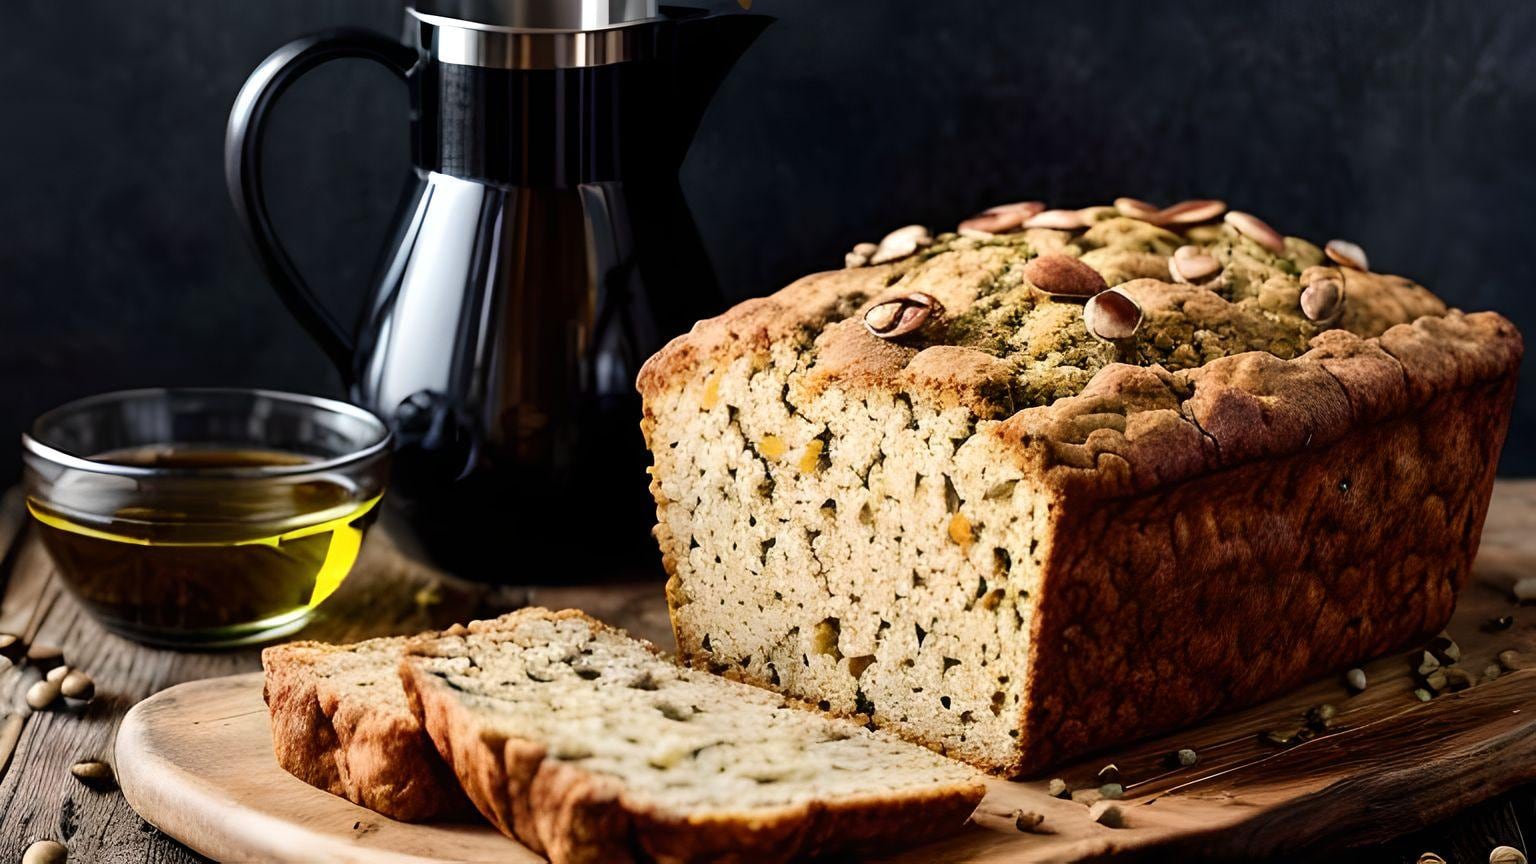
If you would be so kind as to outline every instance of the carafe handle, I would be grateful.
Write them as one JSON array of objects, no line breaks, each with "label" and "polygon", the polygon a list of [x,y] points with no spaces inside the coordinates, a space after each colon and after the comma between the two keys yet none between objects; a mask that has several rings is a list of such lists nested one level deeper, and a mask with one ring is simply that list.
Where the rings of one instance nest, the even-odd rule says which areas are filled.
[{"label": "carafe handle", "polygon": [[342,28],[295,39],[272,54],[249,76],[230,111],[225,142],[225,179],[237,216],[255,251],[265,277],[275,289],[288,310],[323,349],[350,386],[353,375],[353,336],[321,303],[304,280],[278,238],[267,209],[262,182],[262,148],[267,114],[282,93],[305,73],[331,59],[360,58],[376,61],[406,80],[419,57],[416,50],[375,32],[356,28]]}]

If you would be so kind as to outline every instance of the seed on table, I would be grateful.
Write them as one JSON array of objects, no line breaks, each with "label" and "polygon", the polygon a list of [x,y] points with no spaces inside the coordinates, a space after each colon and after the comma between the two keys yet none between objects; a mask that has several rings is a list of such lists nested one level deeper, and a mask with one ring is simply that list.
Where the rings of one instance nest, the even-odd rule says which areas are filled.
[{"label": "seed on table", "polygon": [[1489,857],[1489,864],[1527,864],[1526,856],[1516,848],[1505,845],[1500,845],[1491,851]]},{"label": "seed on table", "polygon": [[1105,800],[1094,803],[1089,809],[1088,814],[1091,820],[1108,828],[1120,828],[1124,826],[1123,813],[1119,806],[1110,801]]},{"label": "seed on table", "polygon": [[1433,698],[1433,694],[1429,690],[1422,688],[1417,688],[1413,690],[1413,694],[1420,702],[1428,702]]},{"label": "seed on table", "polygon": [[1124,787],[1119,783],[1113,782],[1103,784],[1099,788],[1099,792],[1103,799],[1118,799],[1123,797],[1124,793]]},{"label": "seed on table", "polygon": [[21,859],[21,864],[63,864],[67,859],[67,848],[61,843],[51,840],[39,840],[27,847]]},{"label": "seed on table", "polygon": [[1044,821],[1045,817],[1041,814],[1020,809],[1016,813],[1014,820],[1014,827],[1022,833],[1033,833]]},{"label": "seed on table", "polygon": [[868,258],[853,252],[845,253],[845,269],[853,269],[863,267],[868,264]]},{"label": "seed on table", "polygon": [[1441,670],[1451,690],[1459,691],[1470,688],[1475,682],[1470,672],[1458,666],[1447,666]]},{"label": "seed on table", "polygon": [[1448,677],[1444,669],[1437,669],[1422,677],[1422,682],[1426,688],[1437,693],[1446,689],[1448,681]]},{"label": "seed on table", "polygon": [[1097,787],[1092,789],[1079,789],[1071,793],[1070,797],[1073,802],[1088,806],[1097,802],[1103,800],[1103,795]]},{"label": "seed on table", "polygon": [[1488,664],[1483,671],[1482,680],[1484,683],[1492,681],[1501,676],[1503,669],[1497,664]]},{"label": "seed on table", "polygon": [[1166,766],[1171,768],[1190,767],[1198,763],[1198,755],[1194,749],[1184,748],[1164,754],[1163,761]]},{"label": "seed on table", "polygon": [[49,681],[45,679],[34,682],[26,692],[25,699],[28,706],[35,710],[44,710],[55,702],[60,697],[60,686],[58,682]]},{"label": "seed on table", "polygon": [[95,697],[95,685],[93,679],[85,672],[78,670],[72,670],[60,681],[60,689],[63,696],[72,699],[88,701]]},{"label": "seed on table", "polygon": [[1421,854],[1417,860],[1417,864],[1446,864],[1445,860],[1440,856],[1432,852],[1426,852]]},{"label": "seed on table", "polygon": [[1523,603],[1536,601],[1536,577],[1528,577],[1517,580],[1514,585],[1513,590],[1516,601]]},{"label": "seed on table", "polygon": [[1368,682],[1366,674],[1363,669],[1357,667],[1347,671],[1345,675],[1345,680],[1348,688],[1357,693],[1363,691],[1368,687]]},{"label": "seed on table", "polygon": [[0,633],[0,656],[14,664],[18,663],[27,653],[27,645],[18,635],[7,633]]},{"label": "seed on table", "polygon": [[1051,797],[1064,799],[1070,797],[1071,791],[1063,779],[1059,778],[1054,778],[1049,781],[1047,791]]},{"label": "seed on table", "polygon": [[29,663],[40,671],[45,673],[64,664],[64,654],[61,648],[56,646],[33,644],[29,649],[26,656]]},{"label": "seed on table", "polygon": [[1429,642],[1428,650],[1443,664],[1448,665],[1453,664],[1461,658],[1461,652],[1457,643],[1446,634],[1441,633]]},{"label": "seed on table", "polygon": [[55,683],[59,683],[72,671],[70,667],[61,665],[48,671],[45,676],[45,680]]},{"label": "seed on table", "polygon": [[1515,618],[1512,614],[1488,619],[1481,625],[1481,629],[1485,632],[1499,632],[1510,629],[1515,624]]},{"label": "seed on table", "polygon": [[1431,673],[1441,665],[1440,661],[1429,651],[1424,651],[1421,656],[1420,661],[1416,669],[1417,674],[1421,676],[1425,676]]},{"label": "seed on table", "polygon": [[1266,731],[1260,735],[1261,741],[1275,746],[1286,747],[1309,740],[1314,734],[1311,730],[1301,726],[1288,726]]},{"label": "seed on table", "polygon": [[1325,730],[1331,726],[1337,710],[1332,704],[1324,703],[1311,707],[1305,715],[1307,725],[1313,729],[1319,731]]},{"label": "seed on table", "polygon": [[984,804],[972,814],[971,822],[995,830],[1015,830],[1022,833],[1034,833],[1044,821],[1044,815],[1019,808],[1007,810],[994,809]]},{"label": "seed on table", "polygon": [[116,788],[115,772],[108,763],[98,760],[86,760],[73,764],[70,770],[72,775],[86,785],[99,791],[109,791]]},{"label": "seed on table", "polygon": [[863,242],[856,244],[853,248],[853,253],[869,259],[878,249],[878,244],[871,242]]},{"label": "seed on table", "polygon": [[1507,671],[1515,671],[1526,668],[1528,664],[1524,660],[1519,652],[1511,649],[1500,652],[1497,656],[1498,663]]}]

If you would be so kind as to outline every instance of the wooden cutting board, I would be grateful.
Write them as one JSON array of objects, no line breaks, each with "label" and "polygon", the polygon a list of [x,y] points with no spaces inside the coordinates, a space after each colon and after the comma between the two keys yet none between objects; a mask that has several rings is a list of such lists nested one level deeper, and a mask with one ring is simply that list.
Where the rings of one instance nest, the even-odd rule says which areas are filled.
[{"label": "wooden cutting board", "polygon": [[[1307,844],[1360,845],[1384,841],[1536,777],[1536,670],[1504,672],[1491,681],[1423,703],[1413,696],[1409,654],[1387,657],[1365,667],[1371,683],[1365,692],[1351,696],[1339,680],[1319,681],[1271,703],[1218,718],[1176,734],[1117,750],[1026,782],[994,781],[974,823],[953,839],[911,851],[894,860],[973,862],[1071,861],[1154,849],[1187,857],[1263,856]],[[280,771],[272,753],[259,673],[181,684],[144,701],[129,712],[117,737],[116,763],[124,793],[134,808],[159,829],[214,859],[310,862],[538,861],[540,857],[482,825],[413,825],[398,823],[312,788]],[[1535,573],[1532,558],[1486,547],[1450,630],[1463,651],[1462,666],[1480,676],[1502,650],[1515,649],[1536,662],[1536,609],[1519,610],[1509,598],[1514,578]],[[1064,777],[1073,787],[1091,787],[1098,768],[1113,761],[1125,784],[1124,828],[1110,829],[1088,820],[1086,805],[1045,795],[1048,776]],[[1260,741],[1262,732],[1298,722],[1309,707],[1327,702],[1339,709],[1333,728],[1305,743],[1282,749]],[[1171,770],[1162,761],[1168,752],[1188,747],[1200,754],[1197,766]],[[1038,833],[1020,833],[1011,814],[1016,808],[1045,816]],[[1490,619],[1512,613],[1518,620],[1511,629],[1490,633],[1482,626]]]}]

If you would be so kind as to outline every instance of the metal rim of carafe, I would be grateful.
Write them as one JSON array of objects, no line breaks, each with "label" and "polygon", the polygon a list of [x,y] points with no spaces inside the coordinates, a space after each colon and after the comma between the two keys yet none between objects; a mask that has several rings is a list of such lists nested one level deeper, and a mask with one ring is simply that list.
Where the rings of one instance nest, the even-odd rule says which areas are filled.
[{"label": "metal rim of carafe", "polygon": [[406,8],[409,35],[415,46],[439,63],[495,69],[517,70],[579,68],[608,65],[638,58],[643,44],[632,26],[660,20],[656,0],[417,0]]}]

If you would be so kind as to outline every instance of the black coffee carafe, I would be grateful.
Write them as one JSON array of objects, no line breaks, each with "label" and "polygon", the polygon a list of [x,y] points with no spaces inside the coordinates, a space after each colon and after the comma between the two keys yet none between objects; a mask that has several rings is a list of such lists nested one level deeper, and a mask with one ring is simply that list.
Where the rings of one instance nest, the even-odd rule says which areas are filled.
[{"label": "black coffee carafe", "polygon": [[[640,363],[665,341],[721,307],[721,296],[679,183],[679,170],[702,114],[725,74],[771,18],[657,6],[654,0],[418,0],[407,9],[405,43],[364,30],[340,30],[302,38],[278,50],[251,75],[232,108],[226,144],[226,178],[235,207],[268,277],[285,304],[341,371],[353,399],[388,420],[398,439],[393,492],[425,550],[437,563],[465,576],[508,582],[586,581],[659,571],[649,529],[654,522],[634,379]],[[394,234],[383,251],[373,293],[356,328],[345,328],[318,302],[280,243],[263,201],[261,155],[264,118],[279,95],[306,71],[335,58],[370,58],[398,73],[410,90],[413,159]]]}]

